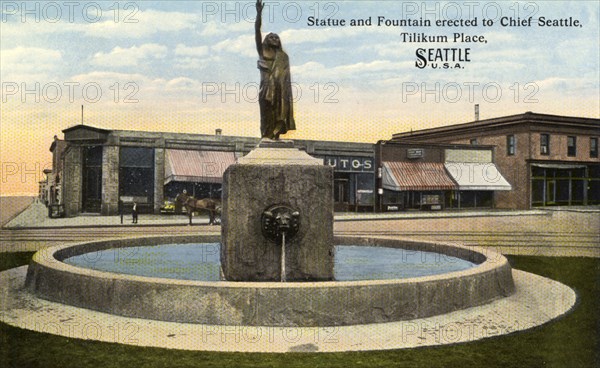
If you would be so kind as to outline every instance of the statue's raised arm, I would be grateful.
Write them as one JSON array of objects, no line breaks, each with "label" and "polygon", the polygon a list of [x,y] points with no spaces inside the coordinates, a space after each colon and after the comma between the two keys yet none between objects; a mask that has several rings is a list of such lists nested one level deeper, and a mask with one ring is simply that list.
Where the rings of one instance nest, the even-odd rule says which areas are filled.
[{"label": "statue's raised arm", "polygon": [[257,14],[255,24],[255,36],[256,46],[259,57],[259,59],[263,60],[262,39],[261,29],[262,21],[262,11],[264,7],[264,5],[261,0],[257,0],[256,5]]}]

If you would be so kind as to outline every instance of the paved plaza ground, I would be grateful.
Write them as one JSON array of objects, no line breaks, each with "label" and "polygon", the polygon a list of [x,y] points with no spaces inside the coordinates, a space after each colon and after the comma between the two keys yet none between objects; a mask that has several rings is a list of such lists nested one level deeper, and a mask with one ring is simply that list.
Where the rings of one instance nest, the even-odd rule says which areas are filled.
[{"label": "paved plaza ground", "polygon": [[32,204],[35,198],[34,197],[20,196],[0,196],[0,226],[4,226],[6,224],[15,217]]},{"label": "paved plaza ground", "polygon": [[[590,280],[588,272],[595,272],[600,254],[600,208],[547,208],[528,211],[482,210],[372,214],[336,213],[334,227],[335,235],[371,236],[414,239],[490,247],[511,256],[511,264],[537,266],[553,279],[571,280],[577,293],[577,307],[562,317],[546,326],[515,334],[514,323],[505,321],[503,315],[522,322],[544,316],[553,319],[555,311],[570,309],[575,303],[575,293],[566,287],[564,295],[558,296],[560,284],[548,279],[520,280],[521,271],[515,271],[520,293],[484,307],[417,322],[428,331],[417,335],[412,342],[398,335],[398,326],[416,326],[414,321],[390,325],[388,329],[374,325],[376,338],[357,345],[356,337],[365,335],[369,325],[336,330],[338,347],[308,342],[264,351],[336,351],[380,349],[383,341],[402,341],[402,345],[388,345],[395,348],[414,346],[438,345],[444,341],[427,341],[436,332],[428,326],[466,325],[479,327],[494,336],[503,329],[510,328],[511,336],[476,343],[460,344],[441,349],[414,349],[402,354],[398,350],[367,355],[339,355],[354,366],[358,359],[384,359],[388,363],[393,359],[416,355],[427,361],[442,361],[445,365],[461,357],[467,361],[477,361],[479,355],[489,355],[491,361],[503,361],[503,357],[515,354],[521,358],[508,360],[521,366],[532,366],[531,362],[562,362],[551,366],[564,366],[565,362],[588,362],[576,366],[589,366],[594,359],[594,312],[597,308],[597,285]],[[50,219],[46,217],[45,207],[38,201],[22,199],[1,200],[2,224],[0,231],[0,252],[35,251],[49,246],[102,239],[171,234],[220,234],[220,226],[210,226],[205,216],[194,217],[194,226],[188,226],[186,216],[160,215],[141,215],[139,225],[131,224],[127,216],[122,226],[118,216],[84,215],[72,218]],[[156,324],[137,331],[139,340],[133,345],[160,346],[181,349],[196,349],[196,345],[188,346],[191,341],[203,341],[205,335],[196,336],[184,329],[185,325]],[[87,326],[96,314],[101,315],[98,324],[131,326],[130,321],[117,316],[107,322],[106,315],[96,312],[79,314],[67,313],[74,307],[56,305],[35,299],[26,303],[41,302],[32,309],[44,312],[43,318],[53,318],[51,325],[67,320],[70,324]],[[75,347],[73,355],[83,354],[91,360],[103,358],[104,344],[86,342],[87,336],[67,336],[82,338],[84,342],[14,329],[2,324],[7,334],[33,339],[39,336],[44,345],[59,346],[62,355],[69,355],[73,344],[88,344],[82,348]],[[152,353],[168,354],[161,350],[143,349],[139,353],[152,356],[151,360],[160,361]],[[228,351],[220,337],[209,350]],[[23,267],[4,273],[9,276],[21,272],[15,280],[22,284],[23,271]],[[14,353],[18,362],[37,359],[22,353]],[[119,346],[123,352],[118,359],[127,359],[135,352]],[[522,344],[541,348],[533,356],[527,348],[519,350]],[[543,283],[548,283],[550,295],[539,294]],[[256,359],[268,362],[275,355],[259,355]],[[331,359],[332,354],[317,358],[309,354],[310,360]],[[230,359],[230,355],[214,355],[214,360]],[[255,344],[245,351],[263,351]],[[21,344],[15,341],[12,349],[20,350]],[[445,356],[432,358],[438,350]],[[54,360],[56,356],[49,354],[44,358]],[[6,301],[17,301],[18,297],[9,297]],[[69,347],[63,348],[63,341],[68,341]],[[181,356],[184,351],[178,350],[175,356]],[[560,349],[573,342],[573,347]],[[30,315],[22,320],[33,321]],[[299,362],[302,358],[298,356],[292,360]],[[539,312],[544,308],[550,308],[548,312]],[[530,254],[537,257],[518,257]],[[573,348],[576,354],[567,354]]]},{"label": "paved plaza ground", "polygon": [[[502,253],[516,255],[600,257],[600,207],[549,208],[522,211],[506,210],[477,210],[422,212],[376,213],[336,213],[334,227],[335,235],[348,235],[397,237],[494,247]],[[3,227],[0,231],[0,252],[33,251],[51,245],[113,237],[125,237],[168,233],[177,234],[220,234],[220,226],[209,226],[207,216],[193,217],[194,226],[189,226],[187,217],[183,215],[140,215],[139,224],[132,224],[129,216],[125,216],[122,225],[118,216],[83,215],[71,218],[48,219],[45,206],[31,197],[3,197],[0,202],[3,222]]]}]

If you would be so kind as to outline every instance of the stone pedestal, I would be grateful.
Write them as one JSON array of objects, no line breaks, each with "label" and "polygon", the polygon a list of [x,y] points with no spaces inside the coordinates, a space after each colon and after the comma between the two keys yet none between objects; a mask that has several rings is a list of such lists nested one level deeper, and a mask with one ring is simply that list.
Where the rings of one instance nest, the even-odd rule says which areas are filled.
[{"label": "stone pedestal", "polygon": [[282,248],[279,240],[270,239],[263,234],[261,219],[265,211],[274,206],[285,206],[299,213],[299,225],[297,233],[290,239],[286,239],[285,250],[285,281],[333,280],[333,169],[305,153],[294,148],[292,143],[283,141],[263,142],[258,147],[226,170],[223,179],[222,235],[221,260],[223,275],[227,281],[281,281],[281,262]]}]

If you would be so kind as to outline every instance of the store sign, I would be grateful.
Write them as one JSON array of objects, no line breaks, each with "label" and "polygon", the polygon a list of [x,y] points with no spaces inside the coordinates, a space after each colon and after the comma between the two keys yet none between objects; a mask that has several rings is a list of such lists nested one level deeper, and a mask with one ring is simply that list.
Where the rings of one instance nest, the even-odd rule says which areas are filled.
[{"label": "store sign", "polygon": [[333,167],[335,171],[356,172],[374,172],[373,158],[365,157],[332,156],[323,156],[324,164]]},{"label": "store sign", "polygon": [[407,150],[407,158],[411,159],[422,158],[424,154],[424,150],[422,149],[414,148],[410,148],[408,149]]}]

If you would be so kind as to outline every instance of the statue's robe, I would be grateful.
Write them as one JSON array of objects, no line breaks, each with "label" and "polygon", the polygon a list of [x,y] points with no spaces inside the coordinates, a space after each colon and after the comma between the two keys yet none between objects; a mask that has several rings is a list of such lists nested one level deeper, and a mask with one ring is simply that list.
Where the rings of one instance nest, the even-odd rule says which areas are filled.
[{"label": "statue's robe", "polygon": [[292,93],[290,68],[288,55],[282,50],[278,48],[273,59],[265,58],[258,61],[258,67],[261,72],[261,81],[259,93],[259,100],[261,116],[261,136],[272,139],[277,139],[280,134],[285,134],[287,131],[296,129],[293,114],[293,98]]}]

